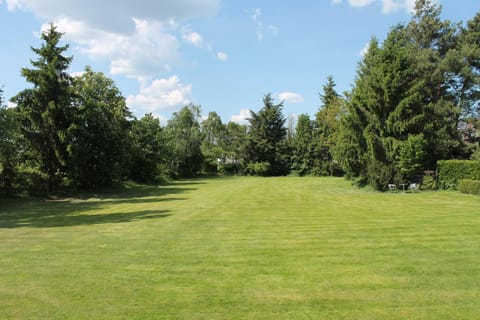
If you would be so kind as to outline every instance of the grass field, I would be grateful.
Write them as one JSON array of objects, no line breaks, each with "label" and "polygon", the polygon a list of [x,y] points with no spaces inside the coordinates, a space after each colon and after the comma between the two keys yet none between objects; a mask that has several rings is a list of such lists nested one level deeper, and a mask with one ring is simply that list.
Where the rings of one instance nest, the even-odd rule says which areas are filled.
[{"label": "grass field", "polygon": [[0,319],[478,319],[480,312],[480,197],[451,192],[377,193],[351,187],[349,182],[336,178],[255,178],[243,177],[184,181],[162,186],[131,186],[119,192],[55,201],[32,199],[0,200]]}]

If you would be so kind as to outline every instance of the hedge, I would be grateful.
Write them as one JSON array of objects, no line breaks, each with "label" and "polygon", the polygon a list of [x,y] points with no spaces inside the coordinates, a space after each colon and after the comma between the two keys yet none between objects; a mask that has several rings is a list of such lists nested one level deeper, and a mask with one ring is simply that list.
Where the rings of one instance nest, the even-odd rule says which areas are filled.
[{"label": "hedge", "polygon": [[439,187],[443,189],[456,188],[461,180],[466,179],[476,180],[480,180],[480,161],[466,160],[442,160],[437,162],[438,176],[438,181]]},{"label": "hedge", "polygon": [[463,193],[476,195],[480,195],[480,180],[463,179],[459,182],[458,186],[458,190]]}]

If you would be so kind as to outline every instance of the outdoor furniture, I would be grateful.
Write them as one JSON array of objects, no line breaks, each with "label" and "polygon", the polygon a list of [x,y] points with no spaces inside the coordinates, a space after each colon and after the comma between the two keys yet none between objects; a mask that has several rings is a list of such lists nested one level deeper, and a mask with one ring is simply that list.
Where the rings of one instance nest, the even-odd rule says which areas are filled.
[{"label": "outdoor furniture", "polygon": [[411,183],[410,186],[410,190],[415,191],[419,190],[418,189],[418,184],[416,183]]},{"label": "outdoor furniture", "polygon": [[405,187],[409,186],[408,185],[408,183],[401,183],[400,186],[402,186],[402,191],[404,192],[405,191]]},{"label": "outdoor furniture", "polygon": [[388,184],[388,186],[389,190],[393,192],[393,191],[397,191],[395,190],[397,189],[395,184]]}]

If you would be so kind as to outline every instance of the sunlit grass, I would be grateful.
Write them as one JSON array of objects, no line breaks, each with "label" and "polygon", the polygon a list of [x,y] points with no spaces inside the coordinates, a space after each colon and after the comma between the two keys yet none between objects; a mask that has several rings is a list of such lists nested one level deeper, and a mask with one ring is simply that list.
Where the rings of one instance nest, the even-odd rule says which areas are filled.
[{"label": "sunlit grass", "polygon": [[480,312],[480,198],[453,192],[377,193],[351,187],[349,182],[336,178],[250,178],[246,177],[185,181],[165,186],[132,186],[117,192],[56,201],[33,199],[0,200],[0,319],[476,319]]}]

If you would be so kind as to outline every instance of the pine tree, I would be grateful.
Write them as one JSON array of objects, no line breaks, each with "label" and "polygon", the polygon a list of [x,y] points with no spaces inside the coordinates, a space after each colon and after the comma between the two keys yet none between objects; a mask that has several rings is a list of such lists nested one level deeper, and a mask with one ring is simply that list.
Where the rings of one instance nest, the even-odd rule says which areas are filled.
[{"label": "pine tree", "polygon": [[285,127],[285,119],[282,114],[283,102],[275,104],[272,95],[268,94],[263,98],[264,106],[258,113],[251,111],[251,115],[249,120],[250,126],[247,140],[246,155],[246,164],[262,163],[266,164],[266,171],[264,174],[273,176],[284,175],[288,173],[288,161],[286,151],[286,137],[287,131]]},{"label": "pine tree", "polygon": [[327,82],[323,87],[323,91],[320,95],[321,105],[319,110],[316,115],[313,138],[313,151],[315,155],[315,159],[312,171],[314,174],[321,175],[333,175],[335,171],[338,171],[337,164],[333,156],[333,149],[336,143],[339,124],[339,118],[341,110],[342,100],[340,96],[335,89],[336,84],[335,83],[332,76],[327,77]]},{"label": "pine tree", "polygon": [[33,52],[38,55],[38,60],[31,61],[33,69],[24,68],[21,72],[26,81],[32,84],[33,88],[23,90],[12,99],[17,105],[21,116],[21,129],[35,154],[34,158],[38,159],[38,164],[41,174],[45,179],[42,186],[38,187],[48,193],[58,187],[61,179],[65,174],[66,161],[68,156],[67,152],[68,136],[67,131],[70,125],[71,93],[71,78],[68,74],[67,70],[73,58],[62,55],[68,49],[68,45],[64,46],[59,45],[62,35],[52,23],[48,30],[42,33],[41,38],[44,42],[40,48],[32,48]]}]

